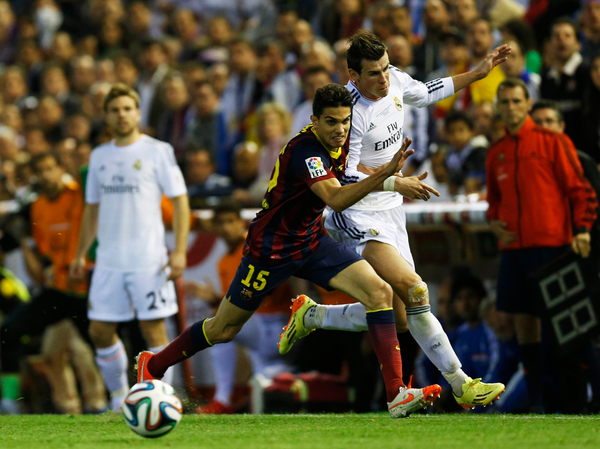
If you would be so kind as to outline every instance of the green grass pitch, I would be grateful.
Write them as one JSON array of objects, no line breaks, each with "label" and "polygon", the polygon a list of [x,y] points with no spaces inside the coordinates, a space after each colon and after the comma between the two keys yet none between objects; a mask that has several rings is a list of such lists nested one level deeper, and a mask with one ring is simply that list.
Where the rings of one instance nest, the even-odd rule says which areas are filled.
[{"label": "green grass pitch", "polygon": [[358,448],[362,449],[423,448],[429,449],[468,448],[531,448],[600,448],[600,416],[466,415],[414,415],[408,419],[393,420],[383,413],[359,415],[253,415],[207,416],[185,415],[179,425],[169,435],[156,439],[145,439],[134,434],[126,425],[121,415],[107,414],[96,416],[69,416],[47,415],[0,416],[0,449],[113,448],[152,448],[201,449],[205,448],[266,449],[341,449]]}]

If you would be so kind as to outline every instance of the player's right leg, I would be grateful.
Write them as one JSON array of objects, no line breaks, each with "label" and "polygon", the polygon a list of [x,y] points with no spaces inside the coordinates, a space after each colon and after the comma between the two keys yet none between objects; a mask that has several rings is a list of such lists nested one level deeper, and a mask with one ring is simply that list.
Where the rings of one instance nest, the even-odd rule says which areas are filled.
[{"label": "player's right leg", "polygon": [[124,345],[117,335],[116,329],[119,322],[124,322],[134,319],[135,315],[130,303],[125,283],[125,273],[97,267],[94,271],[90,287],[88,317],[90,321],[89,334],[96,349],[96,361],[111,397],[111,408],[115,411],[119,411],[129,390],[127,378],[128,360]]},{"label": "player's right leg", "polygon": [[381,279],[366,261],[359,261],[348,267],[331,279],[330,286],[349,295],[364,305],[366,309],[367,324],[373,347],[378,358],[384,379],[389,410],[392,417],[406,417],[411,413],[430,404],[439,396],[442,388],[437,385],[430,386],[423,389],[415,389],[405,385],[402,380],[402,365],[392,305],[392,291],[388,284]]}]

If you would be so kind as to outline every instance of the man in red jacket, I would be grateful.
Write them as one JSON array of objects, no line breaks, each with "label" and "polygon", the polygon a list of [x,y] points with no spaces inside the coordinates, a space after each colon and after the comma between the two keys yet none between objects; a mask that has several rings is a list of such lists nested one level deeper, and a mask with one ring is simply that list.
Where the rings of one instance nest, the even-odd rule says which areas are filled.
[{"label": "man in red jacket", "polygon": [[596,217],[597,197],[585,178],[573,144],[567,136],[535,125],[528,113],[532,103],[525,84],[521,80],[509,78],[501,83],[497,92],[497,107],[506,127],[506,135],[489,150],[486,162],[486,178],[489,204],[488,217],[492,231],[497,235],[502,253],[497,290],[497,308],[513,315],[533,413],[543,413],[541,323],[538,310],[527,289],[529,274],[565,251],[570,244],[574,251],[584,257],[588,257],[590,252],[590,229]]}]

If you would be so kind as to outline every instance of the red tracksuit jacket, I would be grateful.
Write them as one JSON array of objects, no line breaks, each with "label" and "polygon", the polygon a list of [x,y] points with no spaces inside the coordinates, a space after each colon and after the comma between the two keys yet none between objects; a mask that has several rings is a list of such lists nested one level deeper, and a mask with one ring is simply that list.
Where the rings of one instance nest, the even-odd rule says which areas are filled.
[{"label": "red tracksuit jacket", "polygon": [[514,135],[508,134],[489,149],[486,161],[486,177],[489,207],[487,214],[488,220],[499,220],[507,223],[507,230],[516,233],[516,241],[504,248],[500,243],[500,249],[516,249],[536,247],[554,247],[569,244],[572,239],[574,225],[576,230],[584,227],[590,230],[596,216],[597,198],[588,181],[584,178],[582,168],[571,140],[564,134],[559,134],[536,125],[529,116],[522,128]]}]

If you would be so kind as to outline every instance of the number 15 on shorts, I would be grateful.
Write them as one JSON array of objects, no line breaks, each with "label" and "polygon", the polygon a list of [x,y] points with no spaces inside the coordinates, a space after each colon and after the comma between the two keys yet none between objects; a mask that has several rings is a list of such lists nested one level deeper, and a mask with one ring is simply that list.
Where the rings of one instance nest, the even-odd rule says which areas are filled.
[{"label": "number 15 on shorts", "polygon": [[248,274],[245,279],[240,282],[247,287],[252,287],[256,291],[262,291],[265,287],[267,283],[266,277],[271,273],[265,270],[261,270],[257,275],[253,283],[252,281],[255,270],[255,267],[251,264],[248,265],[249,270]]}]

